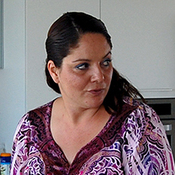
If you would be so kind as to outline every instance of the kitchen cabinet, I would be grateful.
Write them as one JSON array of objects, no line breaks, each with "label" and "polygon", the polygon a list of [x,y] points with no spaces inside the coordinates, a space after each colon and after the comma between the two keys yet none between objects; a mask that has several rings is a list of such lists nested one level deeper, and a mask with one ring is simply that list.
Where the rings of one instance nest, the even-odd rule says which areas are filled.
[{"label": "kitchen cabinet", "polygon": [[119,1],[121,0],[101,0],[101,17],[107,26],[110,34],[111,34],[114,47],[112,52],[113,56],[114,64],[118,71],[124,75],[128,79],[142,92],[145,97],[175,97],[175,81],[174,77],[175,73],[175,7],[175,1],[167,0],[168,1],[160,0],[153,0],[141,1],[135,0],[131,1],[127,0]]}]

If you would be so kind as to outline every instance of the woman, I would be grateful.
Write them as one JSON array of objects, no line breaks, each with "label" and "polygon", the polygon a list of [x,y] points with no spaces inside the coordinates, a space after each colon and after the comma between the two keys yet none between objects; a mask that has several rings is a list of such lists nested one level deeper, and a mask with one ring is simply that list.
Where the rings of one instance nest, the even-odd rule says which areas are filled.
[{"label": "woman", "polygon": [[71,12],[65,14],[55,21],[49,30],[46,42],[47,57],[45,70],[48,84],[52,89],[61,94],[60,97],[45,105],[29,112],[22,118],[17,128],[14,140],[12,155],[12,159],[11,174],[70,174],[133,174],[174,174],[174,167],[173,156],[162,124],[156,113],[148,106],[133,99],[139,97],[143,99],[141,95],[127,80],[120,76],[118,72],[112,67],[112,46],[111,39],[103,23],[99,20],[85,13]]}]

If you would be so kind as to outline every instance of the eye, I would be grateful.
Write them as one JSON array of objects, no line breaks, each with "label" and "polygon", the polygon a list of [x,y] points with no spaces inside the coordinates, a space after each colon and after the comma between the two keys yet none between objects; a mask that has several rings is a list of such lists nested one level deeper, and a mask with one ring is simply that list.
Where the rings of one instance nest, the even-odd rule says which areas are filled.
[{"label": "eye", "polygon": [[77,64],[76,69],[82,70],[86,70],[89,66],[89,64],[87,63],[83,63],[78,65]]},{"label": "eye", "polygon": [[101,62],[102,66],[108,67],[110,64],[112,60],[109,58],[105,59],[102,63]]}]

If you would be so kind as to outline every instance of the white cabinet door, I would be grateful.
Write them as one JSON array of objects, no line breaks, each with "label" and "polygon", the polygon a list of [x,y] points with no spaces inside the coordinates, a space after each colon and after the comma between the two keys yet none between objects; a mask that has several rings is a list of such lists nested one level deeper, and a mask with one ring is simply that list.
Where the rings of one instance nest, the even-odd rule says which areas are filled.
[{"label": "white cabinet door", "polygon": [[169,0],[147,0],[143,1],[135,0],[101,0],[101,17],[107,26],[110,33],[111,34],[114,47],[113,48],[113,57],[115,66],[119,72],[126,76],[143,94],[146,97],[175,97],[175,1]]},{"label": "white cabinet door", "polygon": [[45,41],[48,30],[50,26],[59,16],[68,11],[81,11],[89,13],[97,17],[100,15],[99,10],[99,1],[89,0],[32,0],[27,0],[26,3],[26,110],[36,107],[58,96],[46,85],[44,72],[45,60],[46,56],[45,49]]}]

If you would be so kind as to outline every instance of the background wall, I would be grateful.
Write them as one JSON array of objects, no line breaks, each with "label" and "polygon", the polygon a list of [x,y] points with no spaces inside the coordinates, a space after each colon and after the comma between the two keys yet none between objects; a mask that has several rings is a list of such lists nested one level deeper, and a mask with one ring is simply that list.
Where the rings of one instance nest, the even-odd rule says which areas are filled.
[{"label": "background wall", "polygon": [[7,151],[11,151],[12,138],[17,124],[19,120],[25,112],[25,102],[26,104],[25,95],[25,0],[3,0],[4,15],[3,16],[4,20],[4,24],[3,28],[4,34],[4,69],[0,69],[0,143],[5,143],[6,149]]},{"label": "background wall", "polygon": [[171,0],[131,0],[108,0],[87,0],[34,0],[4,0],[4,65],[4,69],[0,69],[0,141],[6,144],[7,151],[11,151],[12,138],[17,124],[19,120],[23,115],[27,111],[51,100],[57,96],[45,83],[44,70],[44,64],[46,56],[45,49],[45,41],[48,29],[52,23],[63,13],[69,11],[84,11],[102,19],[105,23],[112,37],[114,47],[113,52],[114,65],[124,75],[137,87],[141,90],[146,97],[175,97],[175,82],[174,78],[175,72],[174,66],[175,62],[175,1]]},{"label": "background wall", "polygon": [[175,7],[175,1],[171,0],[131,0],[133,1],[125,0],[120,1],[118,0],[101,0],[101,17],[105,22],[108,27],[112,37],[114,45],[113,54],[116,68],[132,82],[142,93],[146,97],[170,97],[175,96],[175,82],[174,78],[175,72]]}]

